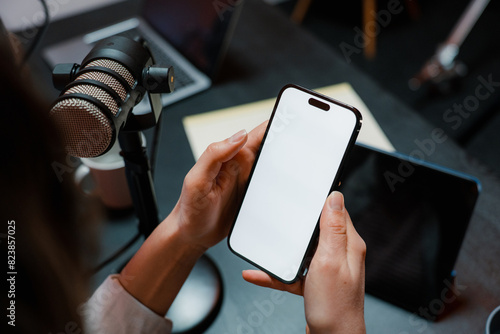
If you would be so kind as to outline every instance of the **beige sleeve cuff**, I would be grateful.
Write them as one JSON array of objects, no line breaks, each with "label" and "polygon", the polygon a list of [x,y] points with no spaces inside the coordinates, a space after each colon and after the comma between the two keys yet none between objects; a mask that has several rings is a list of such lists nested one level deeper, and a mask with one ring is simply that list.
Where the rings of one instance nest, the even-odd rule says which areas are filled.
[{"label": "beige sleeve cuff", "polygon": [[159,333],[165,334],[172,332],[172,321],[165,317],[160,316],[152,311],[137,300],[124,289],[117,278],[120,275],[110,275],[98,288],[88,301],[80,308],[79,312],[85,325],[86,333],[90,334],[99,333],[113,334],[116,333],[125,334],[148,333],[154,334]]}]

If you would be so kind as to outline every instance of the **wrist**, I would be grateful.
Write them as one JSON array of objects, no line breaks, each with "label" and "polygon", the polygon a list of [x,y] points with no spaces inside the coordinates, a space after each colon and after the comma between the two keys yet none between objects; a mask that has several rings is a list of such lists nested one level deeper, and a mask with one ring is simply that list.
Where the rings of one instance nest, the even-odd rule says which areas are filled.
[{"label": "wrist", "polygon": [[366,334],[365,326],[363,321],[362,325],[355,324],[337,325],[330,327],[316,328],[312,326],[308,325],[309,329],[308,334],[342,334],[346,333],[353,334]]},{"label": "wrist", "polygon": [[341,334],[345,333],[356,334],[366,334],[366,329],[365,324],[364,317],[355,316],[351,317],[348,315],[343,315],[338,317],[332,316],[327,321],[323,322],[319,322],[307,321],[309,330],[309,334]]},{"label": "wrist", "polygon": [[205,252],[208,249],[200,245],[196,244],[184,230],[182,226],[179,222],[178,215],[177,216],[174,211],[159,225],[159,232],[161,240],[161,244],[166,245],[168,244],[176,246],[179,256],[181,253],[183,258],[198,258],[202,256]]},{"label": "wrist", "polygon": [[123,287],[135,298],[158,315],[164,315],[174,300],[196,262],[204,254],[204,249],[196,246],[186,241],[175,220],[175,215],[169,215],[153,232],[145,241],[141,247],[121,272],[122,276],[132,278],[128,280],[119,279]]}]

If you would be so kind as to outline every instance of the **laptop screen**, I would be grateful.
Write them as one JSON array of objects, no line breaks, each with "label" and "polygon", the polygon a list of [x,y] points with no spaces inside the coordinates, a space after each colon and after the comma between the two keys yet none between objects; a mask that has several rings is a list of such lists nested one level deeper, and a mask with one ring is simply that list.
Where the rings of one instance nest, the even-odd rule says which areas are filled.
[{"label": "laptop screen", "polygon": [[233,24],[237,15],[242,0],[218,0],[214,1],[200,0],[144,0],[142,16],[152,27],[199,69],[212,78],[227,47]]}]

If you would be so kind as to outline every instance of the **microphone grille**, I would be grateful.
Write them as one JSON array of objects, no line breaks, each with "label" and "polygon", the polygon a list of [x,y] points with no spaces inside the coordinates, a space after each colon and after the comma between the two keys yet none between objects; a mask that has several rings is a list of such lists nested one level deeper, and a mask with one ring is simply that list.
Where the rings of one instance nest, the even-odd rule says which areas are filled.
[{"label": "microphone grille", "polygon": [[117,114],[119,110],[119,107],[117,103],[109,93],[99,87],[88,84],[80,84],[72,87],[67,90],[64,94],[65,95],[77,93],[84,94],[95,98],[101,102],[109,108],[113,115]]},{"label": "microphone grille", "polygon": [[[101,109],[98,103],[92,103],[93,99],[99,101],[110,111],[113,116],[117,116],[120,111],[120,103],[124,103],[127,99],[128,94],[135,85],[135,79],[129,70],[119,62],[109,59],[101,58],[93,60],[84,67],[87,71],[78,75],[73,84],[63,93],[62,97],[53,107],[50,112],[50,116],[61,130],[67,153],[76,157],[87,158],[99,156],[112,146],[115,137],[115,126],[113,118]],[[118,80],[116,76],[93,67],[98,67],[110,69],[125,80]],[[111,90],[101,88],[97,85],[92,84],[92,80],[106,86]],[[121,100],[117,103],[110,90],[115,92]],[[88,82],[79,82],[87,78]],[[69,94],[80,94],[80,96],[73,96]],[[83,96],[89,96],[90,100]]]},{"label": "microphone grille", "polygon": [[131,89],[132,88],[134,87],[135,80],[133,76],[128,69],[118,62],[109,59],[103,59],[105,58],[100,59],[97,59],[92,61],[84,67],[86,68],[100,66],[98,67],[103,67],[108,68],[119,74],[129,85]]},{"label": "microphone grille", "polygon": [[76,98],[68,98],[60,101],[51,109],[50,116],[62,131],[63,141],[66,145],[66,150],[68,154],[77,157],[87,158],[99,156],[108,149],[113,139],[113,128],[111,123],[107,116],[94,104],[82,99]]},{"label": "microphone grille", "polygon": [[123,85],[116,79],[110,75],[103,72],[93,71],[91,72],[87,72],[80,75],[74,81],[83,80],[92,80],[100,82],[106,85],[110,88],[115,92],[116,92],[122,101],[126,101],[125,100],[127,96],[127,91]]}]

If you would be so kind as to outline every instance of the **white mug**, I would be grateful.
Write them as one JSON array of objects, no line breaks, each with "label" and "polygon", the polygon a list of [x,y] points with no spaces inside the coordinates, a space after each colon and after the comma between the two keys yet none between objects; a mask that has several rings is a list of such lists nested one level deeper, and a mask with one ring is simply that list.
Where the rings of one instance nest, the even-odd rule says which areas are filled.
[{"label": "white mug", "polygon": [[487,320],[485,333],[488,334],[500,334],[500,306],[498,306],[491,312]]},{"label": "white mug", "polygon": [[[130,208],[133,205],[125,173],[125,163],[120,153],[121,149],[117,140],[111,149],[101,156],[93,158],[81,158],[82,165],[80,165],[75,174],[75,179],[77,184],[81,190],[88,194],[95,194],[107,208],[118,210]],[[145,137],[142,135],[143,145],[145,142]]]}]

